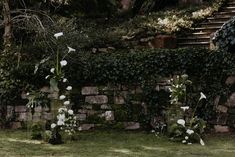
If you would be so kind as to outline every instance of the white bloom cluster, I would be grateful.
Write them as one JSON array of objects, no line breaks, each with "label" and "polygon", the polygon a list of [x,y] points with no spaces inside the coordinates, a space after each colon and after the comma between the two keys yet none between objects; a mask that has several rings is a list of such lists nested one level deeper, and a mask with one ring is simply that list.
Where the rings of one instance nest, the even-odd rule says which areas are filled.
[{"label": "white bloom cluster", "polygon": [[195,19],[202,19],[206,17],[211,15],[214,11],[212,8],[213,7],[207,7],[209,8],[199,10],[192,13],[192,18]]},{"label": "white bloom cluster", "polygon": [[191,27],[192,23],[191,21],[186,18],[188,17],[182,17],[180,18],[175,15],[171,16],[173,17],[167,18],[163,18],[165,19],[158,18],[158,23],[157,23],[165,32],[172,33],[180,30],[180,28],[186,28]]},{"label": "white bloom cluster", "polygon": [[78,125],[77,124],[77,119],[75,115],[74,116],[74,111],[71,109],[67,109],[66,107],[62,107],[58,109],[57,121],[56,123],[52,123],[51,125],[51,129],[56,129],[56,128],[60,130],[62,130],[69,134],[70,135],[71,135],[76,132],[74,131],[76,130]]}]

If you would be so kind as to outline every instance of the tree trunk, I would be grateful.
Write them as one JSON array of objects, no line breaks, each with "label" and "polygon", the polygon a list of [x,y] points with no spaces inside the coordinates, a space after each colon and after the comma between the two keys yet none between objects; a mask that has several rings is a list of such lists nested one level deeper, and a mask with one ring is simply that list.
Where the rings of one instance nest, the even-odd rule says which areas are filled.
[{"label": "tree trunk", "polygon": [[3,37],[4,41],[4,46],[6,50],[8,48],[11,47],[12,32],[12,28],[11,17],[10,13],[9,0],[2,0],[3,6],[3,12],[4,22],[3,20],[4,24],[4,33]]}]

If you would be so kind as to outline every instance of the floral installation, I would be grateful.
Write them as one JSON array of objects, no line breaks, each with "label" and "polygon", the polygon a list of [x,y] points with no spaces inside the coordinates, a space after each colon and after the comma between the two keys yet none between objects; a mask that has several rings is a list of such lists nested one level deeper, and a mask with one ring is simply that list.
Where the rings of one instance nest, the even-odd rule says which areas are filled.
[{"label": "floral installation", "polygon": [[[65,132],[63,133],[70,135],[68,136],[73,136],[78,127],[77,120],[73,110],[71,108],[70,93],[73,89],[68,80],[66,77],[64,68],[69,64],[65,58],[69,53],[77,51],[74,48],[67,46],[67,52],[63,53],[57,49],[56,54],[54,57],[54,66],[50,68],[50,74],[45,77],[46,80],[49,80],[50,86],[50,90],[49,88],[46,92],[42,92],[42,93],[46,94],[50,101],[52,113],[54,112],[54,119],[50,126],[51,130],[47,130],[47,136],[49,136],[50,134],[49,143],[54,144],[58,144],[63,143],[61,135],[61,132]],[[28,94],[28,99],[31,100],[27,105],[30,109],[31,108],[35,107],[35,101],[32,100],[36,100],[34,99],[38,97],[38,92],[33,92],[30,94]],[[64,35],[63,31],[58,33],[54,34],[55,39],[58,40]],[[37,72],[39,65],[50,59],[44,59],[46,61],[40,62],[41,63],[35,66],[35,73]]]},{"label": "floral installation", "polygon": [[206,97],[201,91],[198,101],[198,102],[195,108],[191,108],[191,107],[186,105],[186,89],[187,85],[191,84],[192,82],[188,80],[188,76],[186,75],[182,75],[170,80],[171,84],[170,91],[171,93],[170,98],[171,98],[170,102],[171,104],[168,115],[168,133],[172,140],[180,141],[184,144],[186,144],[190,145],[197,142],[204,146],[205,144],[201,136],[202,136],[203,133],[206,126],[206,124],[204,120],[198,117],[197,118],[196,112],[200,102],[207,98]]}]

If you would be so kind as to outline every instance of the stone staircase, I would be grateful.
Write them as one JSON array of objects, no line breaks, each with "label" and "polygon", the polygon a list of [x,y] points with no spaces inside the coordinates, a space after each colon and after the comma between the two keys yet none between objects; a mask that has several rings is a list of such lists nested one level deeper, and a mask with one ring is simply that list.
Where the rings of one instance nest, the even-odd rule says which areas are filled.
[{"label": "stone staircase", "polygon": [[177,41],[177,46],[180,47],[204,47],[209,48],[210,46],[210,36],[214,33],[219,29],[220,29],[222,25],[234,16],[235,16],[235,0],[229,0],[220,10],[220,11],[213,14],[213,16],[209,17],[203,22],[201,22],[198,26],[198,27],[192,29],[192,32],[188,33],[183,36],[178,36]]}]

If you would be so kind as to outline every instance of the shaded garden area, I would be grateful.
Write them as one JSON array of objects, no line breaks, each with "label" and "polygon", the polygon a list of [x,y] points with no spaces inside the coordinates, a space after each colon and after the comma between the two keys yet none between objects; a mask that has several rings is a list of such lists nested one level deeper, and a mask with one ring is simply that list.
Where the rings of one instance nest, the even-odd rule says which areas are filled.
[{"label": "shaded garden area", "polygon": [[234,133],[235,127],[235,59],[234,50],[235,41],[234,37],[235,31],[235,0],[88,0],[39,0],[35,1],[27,0],[1,0],[0,5],[2,11],[0,17],[0,32],[2,36],[0,46],[0,156],[125,156],[206,156],[231,156],[235,151]]}]

